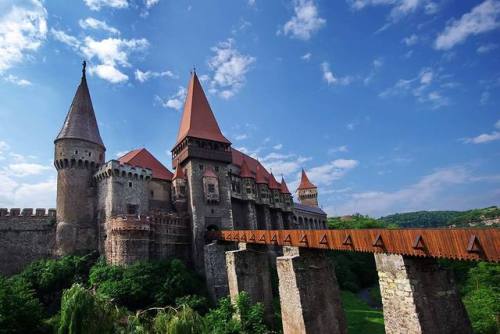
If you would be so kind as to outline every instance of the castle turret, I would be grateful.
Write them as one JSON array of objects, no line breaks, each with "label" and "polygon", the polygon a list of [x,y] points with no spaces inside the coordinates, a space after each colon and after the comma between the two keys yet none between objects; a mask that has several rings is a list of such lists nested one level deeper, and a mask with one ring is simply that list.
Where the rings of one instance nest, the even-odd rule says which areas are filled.
[{"label": "castle turret", "polygon": [[97,169],[105,160],[105,148],[100,135],[85,75],[85,62],[83,62],[82,77],[70,107],[63,126],[55,140],[55,148],[54,163],[58,173],[57,182],[57,212],[56,255],[62,255],[76,253],[84,253],[97,249],[96,196],[96,189],[92,176]]},{"label": "castle turret", "polygon": [[195,267],[201,274],[204,270],[204,256],[205,232],[209,229],[233,229],[233,224],[230,191],[229,165],[232,161],[231,144],[222,134],[195,72],[193,72],[189,82],[186,99],[176,143],[172,151],[173,166],[177,169],[182,168],[186,176],[187,190],[187,204],[188,212],[192,220],[192,228],[193,256]]},{"label": "castle turret", "polygon": [[302,170],[301,181],[297,190],[298,197],[301,204],[318,207],[318,193],[317,188],[308,178],[303,168]]}]

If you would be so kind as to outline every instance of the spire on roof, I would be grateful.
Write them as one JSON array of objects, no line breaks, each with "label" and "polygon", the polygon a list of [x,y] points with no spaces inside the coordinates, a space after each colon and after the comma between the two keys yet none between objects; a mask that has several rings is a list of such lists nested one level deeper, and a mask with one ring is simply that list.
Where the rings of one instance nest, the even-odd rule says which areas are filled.
[{"label": "spire on roof", "polygon": [[257,165],[256,170],[256,183],[259,184],[266,184],[268,183],[265,177],[265,175],[264,168],[259,165]]},{"label": "spire on roof", "polygon": [[308,178],[306,173],[305,172],[303,168],[302,171],[301,180],[297,190],[310,189],[317,188]]},{"label": "spire on roof", "polygon": [[279,184],[275,178],[272,172],[271,172],[268,183],[269,189],[274,190],[278,190],[280,189],[280,185]]},{"label": "spire on roof", "polygon": [[246,160],[247,159],[243,157],[242,163],[240,169],[240,177],[243,178],[253,178],[255,179],[254,175],[251,172]]},{"label": "spire on roof", "polygon": [[193,70],[189,84],[181,121],[176,144],[180,143],[186,137],[191,137],[210,140],[230,144],[229,140],[224,137],[220,129],[195,71]]},{"label": "spire on roof", "polygon": [[99,131],[92,103],[89,91],[87,84],[85,72],[86,68],[86,62],[84,61],[82,65],[82,77],[70,107],[63,126],[55,140],[55,141],[68,138],[85,140],[99,145],[104,147]]},{"label": "spire on roof", "polygon": [[284,194],[291,194],[291,192],[290,192],[284,179],[282,175],[282,177],[280,187],[280,192]]}]

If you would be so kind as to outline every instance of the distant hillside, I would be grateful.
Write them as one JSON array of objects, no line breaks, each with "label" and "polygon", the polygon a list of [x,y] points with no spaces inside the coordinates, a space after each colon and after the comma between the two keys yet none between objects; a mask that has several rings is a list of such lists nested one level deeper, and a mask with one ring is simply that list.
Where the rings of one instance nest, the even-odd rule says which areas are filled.
[{"label": "distant hillside", "polygon": [[395,214],[379,218],[379,220],[385,224],[396,225],[400,227],[432,227],[453,226],[460,227],[475,226],[496,225],[500,225],[500,209],[495,206],[486,208],[463,211],[421,211]]}]

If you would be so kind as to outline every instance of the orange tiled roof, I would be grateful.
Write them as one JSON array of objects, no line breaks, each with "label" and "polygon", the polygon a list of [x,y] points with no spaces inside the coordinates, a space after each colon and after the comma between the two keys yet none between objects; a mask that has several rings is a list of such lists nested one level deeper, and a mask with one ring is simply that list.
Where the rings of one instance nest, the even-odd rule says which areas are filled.
[{"label": "orange tiled roof", "polygon": [[183,179],[187,178],[186,177],[183,170],[180,166],[177,166],[177,167],[174,174],[173,179],[174,180],[179,178]]},{"label": "orange tiled roof", "polygon": [[176,144],[180,143],[186,137],[191,137],[216,141],[230,144],[229,140],[224,137],[218,125],[196,73],[193,73],[190,80],[181,121]]},{"label": "orange tiled roof", "polygon": [[152,170],[153,178],[165,180],[172,180],[173,174],[145,148],[133,150],[118,159],[122,164],[127,164],[144,168],[148,168]]},{"label": "orange tiled roof", "polygon": [[248,166],[247,162],[245,158],[244,157],[240,168],[240,177],[243,178],[254,178],[255,180],[255,177],[251,172]]},{"label": "orange tiled roof", "polygon": [[272,173],[271,172],[269,179],[268,178],[269,182],[268,183],[269,189],[275,190],[276,189],[280,190],[280,185],[277,181]]},{"label": "orange tiled roof", "polygon": [[306,174],[303,168],[302,170],[301,180],[297,190],[311,189],[317,187],[312,183],[311,183]]},{"label": "orange tiled roof", "polygon": [[268,183],[269,173],[260,162],[253,158],[245,154],[234,148],[232,148],[232,164],[242,167],[244,159],[247,164],[252,174],[255,175],[256,183],[261,183],[266,184]]},{"label": "orange tiled roof", "polygon": [[280,186],[280,192],[284,194],[291,194],[283,177],[282,178]]}]

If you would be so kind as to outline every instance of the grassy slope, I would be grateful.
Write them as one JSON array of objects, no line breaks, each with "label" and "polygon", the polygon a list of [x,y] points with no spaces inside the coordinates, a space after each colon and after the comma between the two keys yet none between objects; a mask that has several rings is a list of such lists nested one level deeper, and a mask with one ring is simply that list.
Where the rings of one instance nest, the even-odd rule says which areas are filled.
[{"label": "grassy slope", "polygon": [[385,333],[384,329],[383,314],[381,310],[375,310],[370,307],[363,301],[351,292],[343,291],[342,294],[342,299],[344,310],[346,314],[348,325],[348,334],[381,334]]}]

